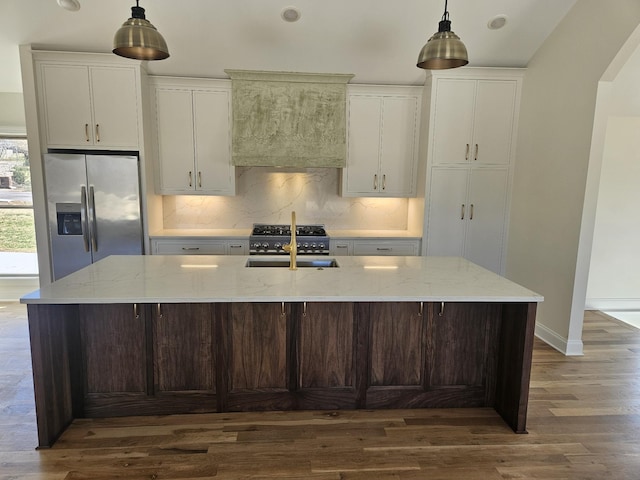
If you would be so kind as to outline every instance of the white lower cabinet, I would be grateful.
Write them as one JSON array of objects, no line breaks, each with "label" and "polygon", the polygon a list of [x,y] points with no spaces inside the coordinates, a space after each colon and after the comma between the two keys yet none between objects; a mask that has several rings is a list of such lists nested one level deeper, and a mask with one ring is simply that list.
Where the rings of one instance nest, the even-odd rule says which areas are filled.
[{"label": "white lower cabinet", "polygon": [[231,240],[227,239],[196,239],[192,238],[180,239],[173,238],[171,239],[151,239],[152,253],[156,255],[248,255],[249,247],[248,238],[235,239]]},{"label": "white lower cabinet", "polygon": [[507,201],[509,168],[440,168],[434,167],[431,171],[429,194],[426,255],[460,256],[497,273],[502,273],[506,229]]},{"label": "white lower cabinet", "polygon": [[414,256],[419,255],[420,247],[420,239],[407,240],[385,239],[348,240],[332,239],[330,242],[330,254],[336,256],[354,255],[357,256]]}]

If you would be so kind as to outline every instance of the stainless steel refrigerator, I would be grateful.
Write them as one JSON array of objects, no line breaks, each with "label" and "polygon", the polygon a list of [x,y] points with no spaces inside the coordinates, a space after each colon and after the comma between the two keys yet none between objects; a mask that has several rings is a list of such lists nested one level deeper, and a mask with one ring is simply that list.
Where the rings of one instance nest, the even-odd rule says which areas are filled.
[{"label": "stainless steel refrigerator", "polygon": [[138,156],[74,154],[47,154],[44,158],[45,188],[47,197],[48,223],[54,281],[101,259],[114,254],[143,254],[143,239],[140,200],[139,165]]}]

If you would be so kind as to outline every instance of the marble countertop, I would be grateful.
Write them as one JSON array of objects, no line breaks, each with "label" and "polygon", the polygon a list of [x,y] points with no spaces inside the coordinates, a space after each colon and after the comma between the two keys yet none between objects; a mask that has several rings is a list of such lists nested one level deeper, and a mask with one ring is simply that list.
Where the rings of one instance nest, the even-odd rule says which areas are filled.
[{"label": "marble countertop", "polygon": [[[543,297],[521,286],[461,258],[453,257],[381,257],[377,256],[337,257],[338,268],[300,268],[294,271],[280,267],[245,267],[248,259],[267,259],[267,256],[219,256],[197,255],[155,256],[111,256],[46,286],[21,298],[22,304],[125,303],[243,302],[362,301],[529,302],[541,302]],[[299,259],[321,258],[305,256]]]}]

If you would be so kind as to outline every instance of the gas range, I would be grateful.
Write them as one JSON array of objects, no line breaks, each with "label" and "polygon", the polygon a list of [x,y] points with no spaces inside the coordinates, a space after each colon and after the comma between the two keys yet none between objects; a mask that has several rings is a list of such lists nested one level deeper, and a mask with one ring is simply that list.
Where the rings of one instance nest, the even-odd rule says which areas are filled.
[{"label": "gas range", "polygon": [[[250,248],[249,253],[252,255],[274,255],[287,254],[282,247],[290,242],[291,234],[290,225],[282,225],[254,224],[252,232],[249,238]],[[297,251],[297,255],[329,255],[329,237],[323,225],[296,225]]]}]

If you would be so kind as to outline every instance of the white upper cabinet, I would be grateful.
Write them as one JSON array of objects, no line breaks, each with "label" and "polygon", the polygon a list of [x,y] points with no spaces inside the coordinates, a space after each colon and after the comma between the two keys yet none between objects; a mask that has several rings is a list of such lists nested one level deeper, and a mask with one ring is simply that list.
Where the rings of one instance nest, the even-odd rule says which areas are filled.
[{"label": "white upper cabinet", "polygon": [[155,141],[157,162],[156,175],[157,194],[181,194],[235,195],[235,172],[231,162],[231,113],[230,109],[231,93],[231,82],[218,80],[197,80],[154,77],[152,81],[154,96]]},{"label": "white upper cabinet", "polygon": [[509,164],[513,151],[513,133],[518,86],[518,80],[481,79],[435,78],[434,83],[434,122],[432,130],[433,148],[433,164],[478,164],[505,165]]},{"label": "white upper cabinet", "polygon": [[123,150],[137,150],[139,145],[139,121],[140,105],[138,73],[138,67],[99,65],[101,66],[76,65],[68,63],[39,62],[40,100],[45,143],[48,148],[116,149]]},{"label": "white upper cabinet", "polygon": [[393,197],[410,197],[416,195],[416,175],[418,159],[419,124],[421,89],[416,87],[397,87],[348,85],[348,116],[347,139],[348,144],[347,165],[342,171],[342,179],[341,192],[342,196]]}]

